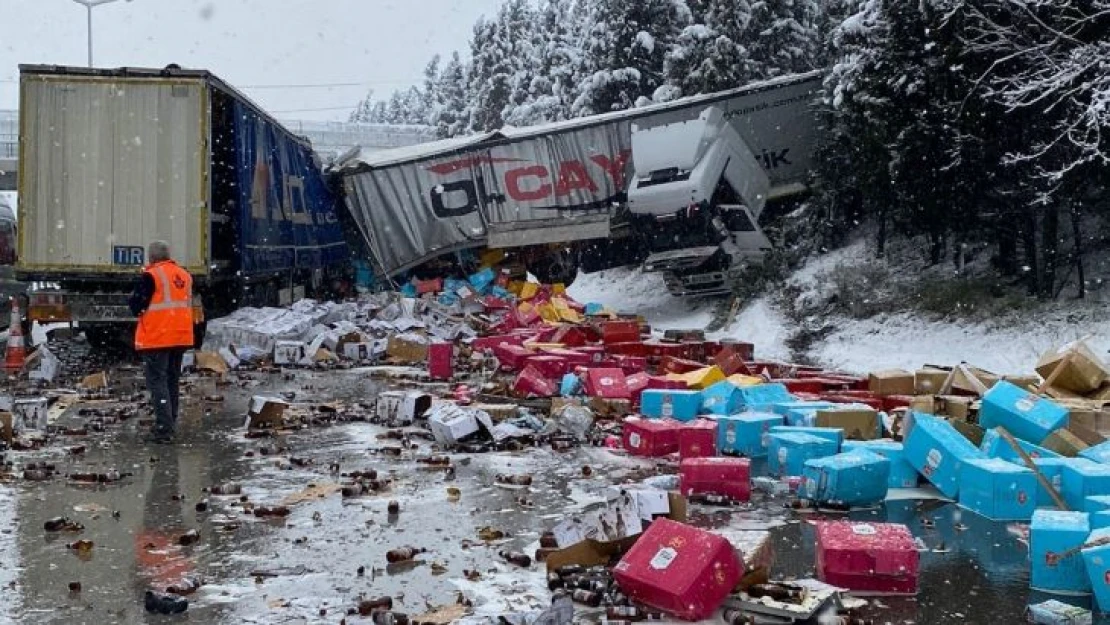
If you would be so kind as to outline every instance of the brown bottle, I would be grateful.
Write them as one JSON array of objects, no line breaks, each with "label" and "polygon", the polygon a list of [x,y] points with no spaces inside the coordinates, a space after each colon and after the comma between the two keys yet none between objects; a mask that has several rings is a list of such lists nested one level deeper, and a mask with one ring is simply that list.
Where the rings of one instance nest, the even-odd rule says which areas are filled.
[{"label": "brown bottle", "polygon": [[83,531],[84,527],[80,524],[75,522],[65,517],[55,517],[44,522],[44,530],[50,532],[68,531],[75,532]]},{"label": "brown bottle", "polygon": [[531,566],[532,561],[530,557],[523,553],[507,551],[499,551],[499,556],[506,561],[515,565],[526,568]]},{"label": "brown bottle", "polygon": [[725,609],[722,614],[722,618],[725,623],[729,625],[748,625],[753,622],[749,615],[737,609]]},{"label": "brown bottle", "polygon": [[67,548],[80,552],[87,553],[93,549],[94,545],[93,541],[84,539],[73,542],[67,545]]},{"label": "brown bottle", "polygon": [[241,485],[237,483],[228,483],[221,485],[217,485],[210,488],[208,492],[213,495],[240,495],[242,491]]},{"label": "brown bottle", "polygon": [[571,595],[572,601],[596,608],[600,606],[602,599],[602,594],[586,590],[578,589],[573,591]]},{"label": "brown bottle", "polygon": [[377,611],[372,613],[372,622],[375,625],[408,625],[409,621],[408,616],[402,613],[387,611]]},{"label": "brown bottle", "polygon": [[446,466],[451,464],[451,459],[447,456],[431,456],[429,457],[418,458],[416,461],[421,464],[440,466]]},{"label": "brown bottle", "polygon": [[556,571],[550,571],[547,575],[548,590],[554,591],[565,587],[565,583],[562,577]]},{"label": "brown bottle", "polygon": [[200,541],[200,533],[195,529],[190,529],[177,538],[177,544],[181,546],[190,546]]},{"label": "brown bottle", "polygon": [[532,484],[532,476],[528,475],[511,475],[499,474],[495,476],[495,481],[500,484],[513,485],[528,486]]},{"label": "brown bottle", "polygon": [[804,592],[800,589],[795,589],[776,584],[757,584],[753,585],[746,590],[747,594],[753,598],[768,597],[777,601],[788,602],[796,602],[804,599]]},{"label": "brown bottle", "polygon": [[98,482],[98,475],[95,473],[78,472],[80,473],[73,473],[69,474],[69,478],[71,481],[91,483],[95,483]]},{"label": "brown bottle", "polygon": [[553,532],[547,531],[542,534],[539,540],[540,548],[550,549],[557,548],[558,544],[555,536]]},{"label": "brown bottle", "polygon": [[379,598],[360,601],[358,605],[358,614],[362,616],[370,616],[374,611],[387,610],[391,610],[393,606],[393,599],[389,596],[384,596]]},{"label": "brown bottle", "polygon": [[391,500],[387,505],[387,513],[391,515],[399,514],[400,510],[400,506],[399,502],[395,500]]},{"label": "brown bottle", "polygon": [[195,593],[201,585],[200,579],[193,577],[186,577],[171,585],[166,588],[166,592],[172,594],[182,596],[186,596]]},{"label": "brown bottle", "polygon": [[364,493],[364,489],[362,485],[358,484],[351,485],[346,485],[341,488],[342,497],[348,498],[360,496]]},{"label": "brown bottle", "polygon": [[388,447],[382,447],[377,450],[379,454],[397,457],[402,455],[403,451],[402,447],[396,447],[390,446]]},{"label": "brown bottle", "polygon": [[427,553],[427,549],[413,547],[404,547],[391,550],[386,553],[386,558],[389,563],[394,563],[412,560],[415,556],[423,553]]},{"label": "brown bottle", "polygon": [[259,506],[254,509],[254,515],[258,517],[284,517],[290,514],[289,508],[285,506],[275,506],[271,507],[263,506]]},{"label": "brown bottle", "polygon": [[45,481],[50,479],[54,476],[52,473],[38,469],[32,470],[23,470],[23,479],[29,481]]}]

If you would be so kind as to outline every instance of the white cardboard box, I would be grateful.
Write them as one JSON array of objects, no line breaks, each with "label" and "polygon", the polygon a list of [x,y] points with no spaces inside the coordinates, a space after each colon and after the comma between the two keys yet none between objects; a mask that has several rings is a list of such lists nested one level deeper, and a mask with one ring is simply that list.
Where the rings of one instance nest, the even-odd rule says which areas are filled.
[{"label": "white cardboard box", "polygon": [[37,398],[17,399],[13,402],[12,410],[13,418],[13,430],[17,433],[30,431],[45,432],[48,424],[48,400],[44,397]]},{"label": "white cardboard box", "polygon": [[363,342],[357,343],[345,343],[343,346],[343,356],[349,360],[360,361],[367,361],[372,359],[374,354],[374,348],[373,343]]},{"label": "white cardboard box", "polygon": [[274,365],[291,365],[300,364],[305,359],[306,349],[306,344],[298,341],[277,341],[274,348],[273,355]]},{"label": "white cardboard box", "polygon": [[410,425],[415,419],[423,416],[432,406],[432,395],[415,391],[386,391],[379,394],[375,406],[375,413],[377,417],[391,423]]},{"label": "white cardboard box", "polygon": [[432,433],[438,443],[442,445],[452,445],[464,438],[479,431],[479,423],[474,411],[449,403],[437,403],[428,411],[428,422]]}]

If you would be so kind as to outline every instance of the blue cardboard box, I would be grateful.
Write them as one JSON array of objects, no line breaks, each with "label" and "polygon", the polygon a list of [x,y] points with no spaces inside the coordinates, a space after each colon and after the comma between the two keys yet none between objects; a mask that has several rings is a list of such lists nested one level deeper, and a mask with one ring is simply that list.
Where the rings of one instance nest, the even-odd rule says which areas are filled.
[{"label": "blue cardboard box", "polygon": [[[1022,459],[994,428],[986,430],[980,449],[986,455],[993,458],[1000,458],[1024,466]],[[1017,441],[1020,447],[1032,458],[1058,458],[1063,456],[1053,451],[1033,444],[1018,438]]]},{"label": "blue cardboard box", "polygon": [[701,401],[701,391],[689,390],[655,389],[647,389],[641,393],[641,412],[645,417],[654,418],[669,418],[684,422],[695,419],[699,412]]},{"label": "blue cardboard box", "polygon": [[[1062,496],[1063,492],[1062,477],[1062,470],[1065,465],[1075,463],[1076,459],[1065,458],[1061,457],[1055,458],[1042,458],[1034,458],[1034,463],[1042,474]],[[1036,502],[1037,507],[1056,509],[1056,505],[1047,490],[1038,483]],[[1081,459],[1081,463],[1087,461]]]},{"label": "blue cardboard box", "polygon": [[738,386],[726,380],[722,380],[701,391],[701,414],[730,415],[741,411],[741,400]]},{"label": "blue cardboard box", "polygon": [[783,384],[777,383],[773,384],[763,384],[752,386],[739,387],[740,407],[748,411],[771,412],[775,404],[796,400]]},{"label": "blue cardboard box", "polygon": [[841,447],[842,451],[850,451],[862,449],[884,456],[890,461],[890,469],[888,483],[889,488],[912,488],[917,486],[919,478],[918,472],[905,459],[902,442],[887,440],[876,440],[874,441],[844,441]]},{"label": "blue cardboard box", "polygon": [[879,503],[886,499],[891,461],[882,456],[863,449],[806,461],[803,472],[803,481],[799,489],[801,496],[815,501],[836,503],[852,506],[865,506]]},{"label": "blue cardboard box", "polygon": [[496,278],[496,276],[492,268],[487,267],[468,277],[469,282],[479,294],[484,294],[488,288],[492,285]]},{"label": "blue cardboard box", "polygon": [[563,376],[560,383],[560,395],[564,397],[569,397],[580,393],[581,387],[581,380],[577,375],[568,373]]},{"label": "blue cardboard box", "polygon": [[1034,511],[1030,526],[1030,545],[1031,585],[1034,589],[1046,591],[1090,592],[1091,588],[1084,561],[1079,552],[1063,559],[1056,556],[1085,543],[1090,531],[1088,514],[1084,512],[1042,510]]},{"label": "blue cardboard box", "polygon": [[1110,465],[1104,465],[1084,459],[1080,462],[1071,462],[1063,465],[1061,473],[1062,489],[1062,494],[1069,507],[1073,510],[1083,510],[1086,497],[1093,495],[1101,495],[1110,493]]},{"label": "blue cardboard box", "polygon": [[1105,510],[1110,510],[1110,495],[1093,495],[1085,498],[1083,511],[1091,513],[1099,512]]},{"label": "blue cardboard box", "polygon": [[959,494],[959,473],[964,463],[968,460],[985,458],[982,452],[966,439],[947,422],[934,416],[914,413],[914,426],[904,442],[904,453],[907,461],[947,497],[954,498]]},{"label": "blue cardboard box", "polygon": [[999,381],[983,396],[979,419],[980,426],[986,429],[1002,426],[1016,437],[1038,445],[1055,430],[1067,426],[1069,410],[1052,401],[1038,396],[1007,381]]},{"label": "blue cardboard box", "polygon": [[585,309],[585,315],[597,315],[601,314],[604,310],[604,305],[598,303],[592,302],[586,304]]},{"label": "blue cardboard box", "polygon": [[774,426],[782,424],[783,420],[782,416],[768,413],[742,413],[734,415],[723,416],[717,417],[718,429],[718,448],[721,454],[735,453],[748,457],[763,457],[767,455],[770,442],[770,431]]},{"label": "blue cardboard box", "polygon": [[1003,521],[1030,520],[1035,510],[1038,484],[1034,473],[1028,469],[999,458],[967,460],[960,469],[959,502],[961,506],[992,520]]},{"label": "blue cardboard box", "polygon": [[1079,452],[1078,456],[1096,462],[1104,464],[1110,464],[1110,440],[1088,448]]},{"label": "blue cardboard box", "polygon": [[770,443],[768,451],[768,472],[774,476],[798,476],[802,475],[806,461],[833,455],[837,453],[836,444],[830,440],[803,433],[771,433],[770,438]]},{"label": "blue cardboard box", "polygon": [[823,438],[835,443],[836,447],[836,453],[840,451],[843,440],[843,431],[837,428],[793,426],[780,425],[772,428],[772,433],[803,433]]},{"label": "blue cardboard box", "polygon": [[1101,541],[1108,541],[1108,543],[1083,549],[1082,558],[1086,568],[1090,585],[1100,612],[1105,613],[1110,612],[1110,528],[1099,528],[1093,529],[1085,542],[1094,543]]},{"label": "blue cardboard box", "polygon": [[1103,510],[1094,513],[1090,513],[1090,524],[1092,531],[1097,529],[1110,528],[1110,510]]},{"label": "blue cardboard box", "polygon": [[780,402],[773,405],[774,412],[783,415],[786,421],[786,425],[795,426],[806,426],[811,427],[815,425],[817,411],[822,409],[835,408],[838,404],[822,401],[792,401],[788,402]]}]

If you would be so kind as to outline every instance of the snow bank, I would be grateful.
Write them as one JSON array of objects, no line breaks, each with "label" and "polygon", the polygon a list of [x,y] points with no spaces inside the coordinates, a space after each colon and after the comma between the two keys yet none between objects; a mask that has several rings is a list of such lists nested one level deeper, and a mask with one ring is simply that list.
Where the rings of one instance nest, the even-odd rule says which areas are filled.
[{"label": "snow bank", "polygon": [[722,331],[710,334],[713,339],[728,338],[746,341],[754,344],[756,356],[761,359],[790,360],[790,351],[786,344],[786,340],[791,333],[787,320],[771,303],[768,297],[764,296],[751,302],[743,308],[732,323]]},{"label": "snow bank", "polygon": [[588,274],[580,273],[568,291],[570,296],[582,303],[599,303],[615,311],[640,314],[656,329],[683,328],[703,328],[713,320],[713,302],[672,297],[667,291],[661,273],[645,273],[639,268],[622,267]]}]

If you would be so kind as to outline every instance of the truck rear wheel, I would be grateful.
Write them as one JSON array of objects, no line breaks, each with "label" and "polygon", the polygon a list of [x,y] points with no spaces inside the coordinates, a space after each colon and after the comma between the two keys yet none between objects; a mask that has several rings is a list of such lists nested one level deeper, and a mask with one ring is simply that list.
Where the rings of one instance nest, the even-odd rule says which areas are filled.
[{"label": "truck rear wheel", "polygon": [[561,251],[547,255],[530,263],[527,269],[541,282],[547,284],[560,283],[568,287],[573,283],[577,276],[579,265],[577,255],[571,250],[561,250]]}]

